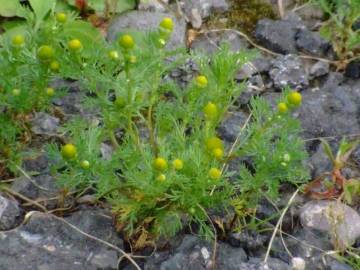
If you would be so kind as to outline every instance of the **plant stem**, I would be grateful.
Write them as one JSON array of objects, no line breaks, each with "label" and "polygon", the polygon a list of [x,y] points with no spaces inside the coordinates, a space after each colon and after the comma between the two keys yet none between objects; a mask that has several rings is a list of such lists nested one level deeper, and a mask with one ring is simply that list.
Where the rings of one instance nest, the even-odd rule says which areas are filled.
[{"label": "plant stem", "polygon": [[119,148],[120,147],[119,143],[118,143],[115,135],[115,131],[114,130],[110,130],[109,134],[112,145],[116,148]]}]

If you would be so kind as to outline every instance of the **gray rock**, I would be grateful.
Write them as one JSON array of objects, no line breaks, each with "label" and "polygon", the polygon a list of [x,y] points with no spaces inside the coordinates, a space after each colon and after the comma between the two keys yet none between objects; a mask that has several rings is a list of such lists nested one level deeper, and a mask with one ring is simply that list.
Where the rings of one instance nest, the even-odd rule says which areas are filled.
[{"label": "gray rock", "polygon": [[222,43],[226,43],[230,45],[231,50],[236,51],[247,49],[249,46],[248,42],[235,33],[236,32],[227,31],[225,32],[210,32],[206,34],[199,35],[191,44],[190,48],[194,50],[204,51],[210,54],[215,53]]},{"label": "gray rock", "polygon": [[[62,221],[51,215],[38,212],[33,212],[27,223],[22,225],[14,230],[6,232],[0,232],[0,269],[8,270],[15,269],[28,270],[39,269],[60,270],[67,269],[78,270],[87,269],[91,270],[104,269],[117,269],[118,252],[113,249],[78,232]],[[107,218],[102,210],[77,211],[71,217],[65,219],[69,222],[86,233],[111,243],[122,249],[123,247],[122,240],[117,236],[113,226],[111,218]]]},{"label": "gray rock", "polygon": [[237,111],[232,113],[227,116],[220,126],[218,130],[220,137],[224,140],[231,143],[235,141],[242,127],[245,123],[248,117],[249,116],[245,113],[241,111]]},{"label": "gray rock", "polygon": [[117,39],[120,33],[132,30],[143,31],[147,31],[151,30],[156,31],[158,28],[160,23],[164,17],[169,17],[173,19],[174,23],[174,29],[170,40],[167,46],[169,48],[177,48],[185,46],[185,41],[186,25],[184,19],[177,19],[173,14],[158,12],[131,11],[124,14],[114,17],[110,23],[107,33],[107,40],[113,41]]},{"label": "gray rock", "polygon": [[297,49],[307,54],[310,54],[316,56],[323,57],[327,57],[331,58],[333,54],[332,53],[332,48],[329,42],[326,41],[322,38],[320,36],[317,32],[312,32],[306,29],[300,29],[297,33],[295,38],[296,40],[296,45]]},{"label": "gray rock", "polygon": [[8,230],[14,228],[19,225],[21,221],[22,213],[21,209],[19,207],[17,202],[6,198],[4,197],[0,194],[0,231]]},{"label": "gray rock", "polygon": [[352,152],[351,156],[353,160],[356,164],[356,165],[360,167],[360,146],[359,146]]},{"label": "gray rock", "polygon": [[[145,11],[157,11],[164,12],[165,10],[165,8],[163,4],[162,4],[157,0],[140,0],[138,6],[138,10]],[[168,4],[168,0],[163,0],[161,1],[165,4]]]},{"label": "gray rock", "polygon": [[298,30],[305,27],[301,22],[294,20],[283,20],[277,21],[269,19],[261,19],[257,24],[254,35],[258,42],[263,46],[275,52],[283,54],[296,53],[297,51],[295,39],[296,34]]},{"label": "gray rock", "polygon": [[360,215],[352,208],[340,202],[322,200],[324,201],[310,201],[303,206],[300,214],[301,224],[305,227],[327,232],[330,236],[336,248],[344,248],[352,245],[360,235]]},{"label": "gray rock", "polygon": [[24,159],[22,165],[25,171],[30,172],[44,173],[48,172],[48,159],[46,155],[40,154],[39,155],[35,155]]},{"label": "gray rock", "polygon": [[[156,253],[145,265],[145,270],[198,270],[211,269],[212,263],[212,250],[213,246],[211,242],[207,242],[197,237],[186,235],[181,244],[169,257],[167,254]],[[223,243],[219,243],[216,264],[216,269],[231,270],[238,270],[238,265],[247,260],[247,256],[243,249],[239,248],[235,248]]]},{"label": "gray rock", "polygon": [[237,247],[241,247],[245,249],[247,253],[251,255],[252,256],[254,256],[262,254],[267,251],[266,250],[266,243],[269,239],[270,238],[266,235],[257,233],[256,231],[242,230],[241,232],[233,233],[229,235],[229,237],[228,241],[232,246]]},{"label": "gray rock", "polygon": [[311,80],[312,79],[317,78],[325,75],[329,73],[329,70],[330,66],[328,62],[322,61],[318,61],[311,67],[309,76]]},{"label": "gray rock", "polygon": [[280,56],[275,59],[272,63],[272,67],[269,74],[274,83],[274,87],[278,89],[282,89],[288,86],[292,87],[294,89],[302,89],[306,88],[309,84],[308,77],[299,58],[294,55],[286,55],[284,56]]},{"label": "gray rock", "polygon": [[201,20],[208,18],[211,14],[216,13],[221,13],[226,12],[229,8],[229,4],[224,0],[184,0],[180,2],[182,10],[192,25],[193,27],[197,29],[201,27]]},{"label": "gray rock", "polygon": [[60,120],[59,119],[48,114],[43,112],[39,112],[38,114],[37,112],[31,122],[32,126],[31,129],[34,134],[41,135],[51,135],[56,134],[57,130],[58,129]]},{"label": "gray rock", "polygon": [[360,132],[360,124],[358,120],[358,113],[360,109],[360,88],[355,85],[351,86],[346,84],[339,85],[341,82],[341,75],[340,77],[330,72],[328,80],[320,90],[314,91],[307,90],[302,92],[303,98],[303,102],[301,107],[295,111],[295,115],[302,121],[303,137],[306,139],[327,136],[342,136],[345,134],[356,134]]},{"label": "gray rock", "polygon": [[[11,189],[31,199],[45,198],[50,199],[48,198],[53,198],[57,196],[60,189],[56,184],[55,179],[48,175],[40,175],[32,177],[32,181],[25,177],[20,177],[15,180],[12,184]],[[44,202],[46,208],[51,209],[55,208],[57,205],[57,199],[51,199]]]},{"label": "gray rock", "polygon": [[[292,259],[288,252],[289,251],[294,256],[303,258],[306,262],[306,269],[324,269],[323,261],[321,260],[322,254],[322,250],[332,250],[332,245],[327,234],[323,232],[307,228],[300,228],[296,227],[291,233],[292,237],[284,235],[282,239],[280,237],[276,237],[273,243],[271,252],[272,256],[280,259],[286,262],[290,263]],[[284,246],[285,242],[287,251]]]},{"label": "gray rock", "polygon": [[312,154],[308,161],[308,166],[310,167],[312,178],[314,179],[319,176],[327,172],[331,171],[333,165],[330,159],[326,154],[324,150],[323,144],[320,144],[317,148],[316,153]]},{"label": "gray rock", "polygon": [[236,269],[236,270],[240,270],[244,269],[249,270],[290,270],[292,269],[290,265],[278,259],[274,258],[269,258],[267,262],[267,264],[264,264],[262,259],[256,258],[251,258],[248,262],[242,263],[240,263]]}]

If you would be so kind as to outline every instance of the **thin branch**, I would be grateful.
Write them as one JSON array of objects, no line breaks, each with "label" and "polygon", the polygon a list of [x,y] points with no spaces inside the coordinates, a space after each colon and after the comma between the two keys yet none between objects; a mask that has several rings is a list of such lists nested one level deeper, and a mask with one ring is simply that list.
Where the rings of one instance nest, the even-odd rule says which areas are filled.
[{"label": "thin branch", "polygon": [[278,231],[286,213],[292,203],[296,197],[300,190],[299,187],[293,194],[289,201],[288,202],[281,215],[274,229],[274,231],[270,240],[266,254],[264,259],[264,263],[266,264],[269,257],[272,245],[276,235]]}]

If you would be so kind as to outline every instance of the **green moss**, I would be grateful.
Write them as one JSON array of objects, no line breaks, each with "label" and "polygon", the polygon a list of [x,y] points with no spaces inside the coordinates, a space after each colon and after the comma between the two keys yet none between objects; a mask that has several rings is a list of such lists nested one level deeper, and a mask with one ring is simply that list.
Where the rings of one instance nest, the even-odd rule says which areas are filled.
[{"label": "green moss", "polygon": [[[219,15],[219,14],[214,15],[207,23],[208,28],[215,28],[224,27],[238,29],[247,33],[253,32],[258,21],[263,18],[268,18],[275,19],[277,16],[273,9],[271,5],[261,0],[230,0],[231,8],[227,13]],[[227,18],[225,23],[223,17]]]}]

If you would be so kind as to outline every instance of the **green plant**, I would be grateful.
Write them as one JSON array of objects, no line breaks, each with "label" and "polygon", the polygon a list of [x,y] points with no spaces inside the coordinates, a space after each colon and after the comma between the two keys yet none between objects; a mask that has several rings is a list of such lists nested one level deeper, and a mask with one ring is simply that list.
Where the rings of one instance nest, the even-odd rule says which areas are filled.
[{"label": "green plant", "polygon": [[353,25],[360,20],[360,0],[316,0],[315,2],[320,6],[329,17],[327,21],[323,25],[320,30],[320,33],[331,42],[339,60],[340,59],[339,68],[343,68],[350,59],[358,58],[360,51],[360,29],[354,29]]},{"label": "green plant", "polygon": [[74,21],[75,16],[71,14],[65,15],[70,18],[66,21],[58,22],[55,17],[55,7],[56,1],[46,1],[46,5],[35,0],[28,1],[32,9],[17,4],[16,12],[26,19],[22,24],[15,24],[0,36],[1,47],[0,52],[0,66],[3,71],[0,80],[0,127],[0,152],[2,157],[0,161],[0,175],[6,174],[6,168],[13,170],[21,161],[21,152],[31,140],[30,120],[36,112],[43,111],[51,112],[51,100],[62,92],[48,87],[52,79],[56,77],[61,65],[59,59],[64,52],[62,43],[72,37],[74,33],[71,29],[76,26],[76,31],[89,30],[88,34],[78,37],[84,42],[98,44],[95,38],[101,35],[87,23]]},{"label": "green plant", "polygon": [[[119,41],[107,44],[97,30],[68,13],[65,20],[60,20],[50,8],[39,25],[30,11],[26,11],[28,19],[27,27],[22,30],[24,40],[13,37],[14,29],[10,29],[3,37],[4,44],[3,59],[12,69],[3,80],[6,88],[19,90],[4,93],[10,100],[26,94],[28,98],[0,105],[27,114],[40,110],[50,111],[49,100],[55,91],[50,91],[48,85],[53,78],[76,80],[87,93],[83,104],[97,113],[87,120],[75,117],[63,126],[65,145],[48,144],[48,153],[53,164],[52,173],[65,194],[71,190],[92,190],[99,199],[106,200],[112,207],[118,229],[124,230],[128,239],[134,241],[134,248],[140,248],[161,236],[173,235],[183,227],[192,223],[197,225],[199,233],[207,237],[214,237],[207,210],[231,207],[231,202],[246,202],[245,207],[254,207],[265,192],[275,198],[281,182],[301,183],[307,176],[302,164],[305,155],[302,142],[298,136],[300,130],[299,123],[291,117],[290,111],[301,104],[301,94],[287,90],[279,100],[279,104],[285,104],[286,110],[275,110],[262,98],[254,98],[249,108],[252,116],[232,147],[228,147],[219,137],[218,128],[244,87],[233,79],[240,66],[255,56],[254,52],[232,52],[227,45],[222,45],[216,54],[210,57],[204,53],[188,55],[184,49],[168,51],[165,47],[172,33],[173,25],[171,19],[165,17],[156,31],[148,33],[130,32],[119,33]],[[198,65],[200,73],[184,88],[168,78],[171,71],[190,57]],[[227,167],[234,158],[249,158],[253,170],[240,164],[240,173],[234,178],[234,172]],[[12,140],[25,131],[19,130],[12,135],[14,123],[9,115],[8,121],[2,120],[1,126],[11,125],[9,134],[1,134],[1,140]],[[111,155],[101,156],[104,143],[112,147]],[[15,52],[19,53],[20,61],[12,62]],[[20,73],[26,76],[19,79]]]}]

